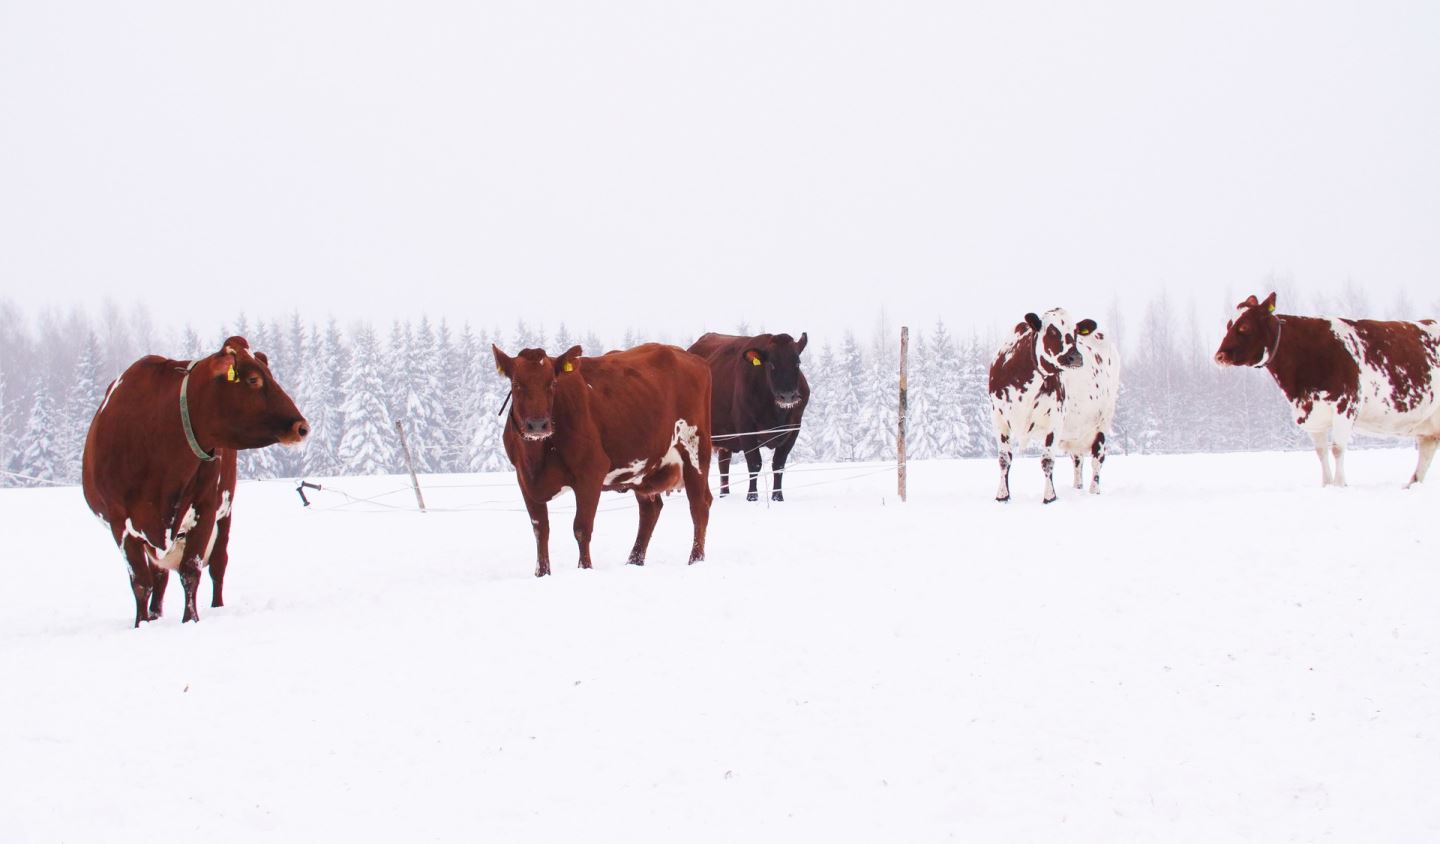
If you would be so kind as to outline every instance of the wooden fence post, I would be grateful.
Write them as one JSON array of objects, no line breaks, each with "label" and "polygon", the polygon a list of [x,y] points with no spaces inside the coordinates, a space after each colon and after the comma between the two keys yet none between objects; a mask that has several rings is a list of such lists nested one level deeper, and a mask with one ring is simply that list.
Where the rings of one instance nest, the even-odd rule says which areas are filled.
[{"label": "wooden fence post", "polygon": [[402,422],[397,419],[395,425],[399,437],[402,450],[409,472],[420,512],[426,512],[426,506],[423,498],[406,438]]},{"label": "wooden fence post", "polygon": [[902,326],[900,331],[899,400],[897,442],[897,465],[898,495],[903,504],[907,499],[906,433],[907,429],[908,387],[908,327]]}]

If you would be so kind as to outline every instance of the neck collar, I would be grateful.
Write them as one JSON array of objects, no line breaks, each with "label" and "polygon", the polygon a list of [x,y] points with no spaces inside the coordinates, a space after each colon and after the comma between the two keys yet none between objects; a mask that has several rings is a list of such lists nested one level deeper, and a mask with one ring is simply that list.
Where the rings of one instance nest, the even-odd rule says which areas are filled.
[{"label": "neck collar", "polygon": [[1277,335],[1274,344],[1265,350],[1265,353],[1257,364],[1253,368],[1265,368],[1273,360],[1276,353],[1277,353],[1283,331],[1284,322],[1277,316]]},{"label": "neck collar", "polygon": [[190,449],[195,456],[204,463],[215,459],[215,455],[207,452],[200,446],[194,432],[188,407],[187,394],[188,381],[192,370],[200,361],[195,359],[186,367],[184,376],[181,383],[179,395],[179,410],[183,431]]}]

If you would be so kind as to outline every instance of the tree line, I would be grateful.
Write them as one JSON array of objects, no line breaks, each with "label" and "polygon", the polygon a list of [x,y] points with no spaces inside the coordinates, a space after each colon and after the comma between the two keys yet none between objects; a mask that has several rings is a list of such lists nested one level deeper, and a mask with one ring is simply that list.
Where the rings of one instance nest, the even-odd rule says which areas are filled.
[{"label": "tree line", "polygon": [[[611,346],[590,331],[581,337],[562,324],[553,331],[522,321],[504,329],[423,317],[377,326],[369,322],[308,321],[297,314],[276,321],[238,315],[203,336],[189,325],[173,331],[156,325],[144,308],[104,303],[95,315],[79,309],[30,317],[8,302],[0,304],[0,485],[77,484],[85,432],[109,382],[141,354],[156,353],[182,360],[212,354],[226,336],[238,334],[269,355],[274,373],[312,423],[312,436],[300,449],[275,447],[241,453],[242,478],[319,477],[404,471],[395,422],[403,421],[417,471],[428,473],[494,471],[508,468],[501,441],[500,408],[509,387],[494,371],[491,342],[509,351],[538,346],[557,352],[580,342],[589,354],[660,338],[685,346],[690,341],[629,330]],[[1267,373],[1256,370],[1221,370],[1210,361],[1231,308],[1208,308],[1204,319],[1192,303],[1182,314],[1165,293],[1148,300],[1133,331],[1116,305],[1100,323],[1121,344],[1122,378],[1111,453],[1160,453],[1287,449],[1309,446]],[[882,316],[867,332],[812,338],[801,362],[813,393],[791,463],[891,460],[895,455],[898,378],[898,331]],[[907,451],[913,459],[987,457],[995,454],[987,390],[988,367],[1011,325],[960,335],[940,319],[911,327]],[[1312,294],[1307,312],[1289,289],[1281,294],[1290,312],[1374,314],[1361,289],[1349,284],[1338,298]],[[1417,318],[1403,296],[1378,316]]]}]

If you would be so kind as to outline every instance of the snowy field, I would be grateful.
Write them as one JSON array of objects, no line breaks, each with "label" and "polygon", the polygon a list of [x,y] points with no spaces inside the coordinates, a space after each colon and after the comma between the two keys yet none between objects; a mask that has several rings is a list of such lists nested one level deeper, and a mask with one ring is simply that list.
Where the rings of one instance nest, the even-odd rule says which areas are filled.
[{"label": "snowy field", "polygon": [[338,840],[597,841],[1433,842],[1440,839],[1440,482],[1402,492],[1413,449],[1352,452],[1349,489],[1321,489],[1312,453],[1112,458],[1100,498],[1061,488],[1061,501],[1042,508],[1038,460],[1018,461],[1009,505],[992,502],[997,470],[990,461],[914,464],[909,504],[896,502],[893,472],[852,465],[791,473],[784,505],[716,499],[706,563],[685,566],[690,526],[682,498],[669,499],[644,569],[621,565],[636,528],[631,500],[607,495],[597,522],[594,572],[575,570],[568,497],[552,507],[554,577],[534,579],[532,534],[509,475],[425,477],[428,514],[416,513],[404,479],[335,479],[355,501],[324,491],[304,510],[289,481],[241,484],[224,609],[209,609],[206,579],[199,625],[182,625],[179,579],[172,579],[165,618],[137,630],[122,561],[74,488],[0,491],[9,587],[0,600],[0,813],[6,842]]}]

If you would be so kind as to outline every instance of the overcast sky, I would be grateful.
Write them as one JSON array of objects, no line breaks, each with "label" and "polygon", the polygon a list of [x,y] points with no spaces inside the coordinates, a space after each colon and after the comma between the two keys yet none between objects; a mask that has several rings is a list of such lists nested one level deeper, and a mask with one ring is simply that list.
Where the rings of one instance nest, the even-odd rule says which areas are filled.
[{"label": "overcast sky", "polygon": [[868,331],[883,304],[894,323],[1010,326],[1022,313],[1062,304],[1101,318],[1113,299],[1140,303],[1162,287],[1216,310],[1283,274],[1301,288],[1336,290],[1351,278],[1380,304],[1406,293],[1423,311],[1440,296],[1440,3],[1223,3],[819,2],[302,2],[0,1],[0,293],[29,310],[112,298],[146,303],[160,321],[210,326],[234,313],[388,319],[423,312],[485,325],[562,321],[612,337],[632,325],[683,336],[740,322],[819,337],[849,326]]}]

